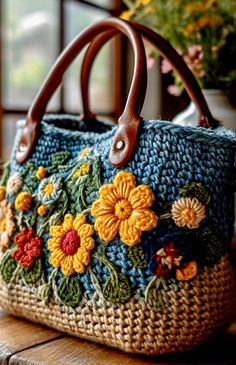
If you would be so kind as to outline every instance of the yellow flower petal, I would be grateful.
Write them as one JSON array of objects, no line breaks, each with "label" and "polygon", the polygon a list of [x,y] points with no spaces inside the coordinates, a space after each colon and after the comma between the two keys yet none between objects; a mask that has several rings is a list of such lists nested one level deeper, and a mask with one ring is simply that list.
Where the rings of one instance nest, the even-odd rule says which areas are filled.
[{"label": "yellow flower petal", "polygon": [[76,255],[74,255],[73,258],[73,267],[76,272],[81,274],[84,273],[85,269],[85,267],[82,262],[78,259]]},{"label": "yellow flower petal", "polygon": [[59,238],[52,238],[48,240],[48,249],[51,251],[55,250],[55,249],[60,247],[61,245],[61,238],[57,237]]},{"label": "yellow flower petal", "polygon": [[154,229],[157,225],[159,219],[155,214],[154,212],[148,209],[140,209],[142,210],[137,210],[133,211],[132,216],[131,214],[130,220],[134,226],[142,231],[148,231]]},{"label": "yellow flower petal", "polygon": [[87,156],[89,153],[91,149],[92,148],[87,147],[85,148],[80,152],[79,157],[83,158]]},{"label": "yellow flower petal", "polygon": [[[80,214],[74,219],[71,214],[67,214],[64,219],[64,223],[60,226],[54,226],[49,229],[53,237],[48,240],[48,249],[52,252],[49,261],[54,267],[61,267],[62,273],[66,276],[72,275],[75,271],[82,274],[85,270],[85,266],[89,265],[90,259],[90,251],[95,248],[95,243],[93,238],[91,237],[94,232],[94,227],[90,224],[86,224],[86,218],[84,215]],[[72,230],[76,230],[80,237],[80,241],[76,242],[76,244],[81,243],[75,254],[71,253],[75,251],[68,250],[68,253],[66,247],[61,248],[65,234]],[[73,233],[72,235],[72,241],[73,239]]]},{"label": "yellow flower petal", "polygon": [[84,215],[82,214],[78,214],[80,215],[77,215],[73,222],[73,228],[78,231],[81,226],[86,223],[86,219]]},{"label": "yellow flower petal", "polygon": [[111,213],[114,211],[114,204],[108,203],[110,204],[105,204],[107,203],[103,200],[96,200],[92,205],[91,210],[91,214],[95,217],[97,217]]},{"label": "yellow flower petal", "polygon": [[74,217],[70,214],[66,214],[64,218],[64,220],[62,226],[65,232],[69,231],[73,229],[73,225]]},{"label": "yellow flower petal", "polygon": [[95,243],[93,238],[91,237],[82,237],[80,243],[81,247],[84,247],[88,250],[93,250],[95,246]]},{"label": "yellow flower petal", "polygon": [[83,263],[86,267],[89,264],[90,260],[90,252],[85,249],[87,248],[83,247],[80,247],[77,252],[76,255],[79,261]]},{"label": "yellow flower petal", "polygon": [[128,219],[121,222],[119,230],[120,236],[121,241],[128,245],[128,246],[132,246],[135,245],[139,243],[141,239],[141,230],[135,227],[131,219]]},{"label": "yellow flower petal", "polygon": [[120,197],[128,199],[130,194],[131,190],[135,188],[136,184],[136,180],[134,175],[131,173],[122,171],[117,174],[114,180],[114,185],[116,188],[118,192]]},{"label": "yellow flower petal", "polygon": [[94,233],[94,227],[90,224],[84,224],[79,228],[78,233],[80,237],[88,237],[93,235]]},{"label": "yellow flower petal", "polygon": [[0,186],[0,201],[3,201],[5,199],[6,193],[6,188],[4,186]]},{"label": "yellow flower petal", "polygon": [[59,226],[51,226],[50,229],[50,235],[54,237],[61,237],[67,232],[63,230],[63,227],[58,225]]},{"label": "yellow flower petal", "polygon": [[64,257],[65,257],[65,253],[63,252],[61,248],[56,248],[52,253],[49,259],[49,263],[55,267],[60,267],[61,265],[61,263]]},{"label": "yellow flower petal", "polygon": [[74,273],[73,260],[73,256],[65,256],[61,263],[61,269],[62,271],[65,276],[69,276],[73,274]]},{"label": "yellow flower petal", "polygon": [[98,217],[96,220],[94,228],[98,233],[99,237],[103,240],[107,242],[109,242],[114,239],[118,232],[120,223],[119,221],[114,215],[110,214],[109,215]]},{"label": "yellow flower petal", "polygon": [[99,191],[100,197],[104,202],[105,204],[109,206],[113,206],[117,201],[120,197],[116,188],[113,184],[109,184],[102,186]]},{"label": "yellow flower petal", "polygon": [[133,208],[134,209],[138,209],[147,208],[151,207],[155,200],[155,197],[152,191],[148,186],[144,185],[139,185],[139,186],[133,189],[130,194],[129,199],[130,202]]}]

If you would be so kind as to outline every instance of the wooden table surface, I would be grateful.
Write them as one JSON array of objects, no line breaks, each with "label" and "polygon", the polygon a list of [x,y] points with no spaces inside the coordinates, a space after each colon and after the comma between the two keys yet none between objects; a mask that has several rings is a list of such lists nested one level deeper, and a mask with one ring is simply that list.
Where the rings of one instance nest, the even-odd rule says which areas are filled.
[{"label": "wooden table surface", "polygon": [[193,352],[165,357],[149,357],[129,355],[109,348],[104,346],[71,337],[37,324],[11,316],[0,310],[0,364],[6,364],[15,365],[22,364],[27,365],[91,365],[146,365],[179,364],[183,365],[196,364],[201,365],[206,364],[219,365],[236,365],[236,322],[232,324],[227,333],[219,337],[212,343],[199,348]]}]

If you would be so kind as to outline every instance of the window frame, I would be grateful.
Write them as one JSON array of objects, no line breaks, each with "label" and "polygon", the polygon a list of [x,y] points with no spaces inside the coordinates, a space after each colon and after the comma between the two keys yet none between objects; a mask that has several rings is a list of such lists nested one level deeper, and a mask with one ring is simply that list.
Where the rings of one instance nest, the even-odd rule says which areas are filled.
[{"label": "window frame", "polygon": [[[124,78],[121,76],[125,67],[125,58],[122,50],[124,41],[122,36],[115,37],[113,50],[114,58],[114,82],[113,109],[110,113],[99,113],[105,116],[115,119],[121,115],[122,108],[124,101],[124,97],[121,91],[125,86]],[[18,115],[23,117],[27,115],[28,109],[26,108],[20,108],[22,109],[11,107],[11,108],[3,106],[3,64],[2,60],[3,52],[3,36],[1,31],[0,34],[0,162],[3,154],[3,119],[8,116]],[[58,27],[59,31],[58,38],[57,53],[60,54],[65,47],[66,22],[65,5],[67,0],[58,0],[59,5],[58,8]],[[112,8],[108,8],[98,5],[87,0],[73,0],[74,3],[83,4],[89,7],[106,12],[108,16],[118,16],[123,9],[122,0],[114,0],[114,4]],[[52,113],[68,113],[73,114],[65,107],[65,89],[63,83],[59,93],[59,107]],[[0,0],[0,20],[1,22],[4,12],[4,0]]]}]

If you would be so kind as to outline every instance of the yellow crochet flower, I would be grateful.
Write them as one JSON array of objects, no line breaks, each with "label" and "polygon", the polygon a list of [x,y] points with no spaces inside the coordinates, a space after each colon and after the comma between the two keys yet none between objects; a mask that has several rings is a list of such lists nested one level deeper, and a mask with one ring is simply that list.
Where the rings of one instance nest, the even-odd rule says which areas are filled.
[{"label": "yellow crochet flower", "polygon": [[44,205],[40,205],[37,210],[38,215],[42,217],[46,215],[48,211],[49,207],[48,209],[48,206]]},{"label": "yellow crochet flower", "polygon": [[93,237],[94,229],[92,225],[86,223],[86,219],[84,215],[80,213],[75,219],[71,214],[67,214],[64,218],[63,225],[49,227],[52,238],[48,240],[48,248],[51,252],[49,263],[55,267],[60,267],[65,276],[69,276],[76,272],[81,274],[84,273],[86,267],[90,261],[90,255],[95,246]]},{"label": "yellow crochet flower", "polygon": [[89,153],[91,149],[88,147],[85,148],[80,152],[79,157],[82,158],[87,157],[87,156]]},{"label": "yellow crochet flower", "polygon": [[15,201],[15,206],[16,210],[25,211],[26,211],[30,210],[32,201],[32,197],[30,193],[26,192],[22,192],[18,194]]},{"label": "yellow crochet flower", "polygon": [[198,227],[200,223],[205,217],[205,206],[201,203],[199,202],[197,198],[182,198],[179,200],[174,202],[171,209],[172,217],[175,222],[176,226],[182,227],[186,226],[191,229],[198,228]]},{"label": "yellow crochet flower", "polygon": [[6,195],[6,188],[4,186],[0,186],[0,202],[4,200]]},{"label": "yellow crochet flower", "polygon": [[85,175],[89,174],[90,170],[90,165],[88,164],[83,164],[78,168],[80,169],[76,170],[73,176],[74,178],[78,178]]},{"label": "yellow crochet flower", "polygon": [[91,209],[91,214],[96,218],[95,229],[101,239],[107,242],[112,241],[119,232],[121,241],[130,246],[140,243],[141,235],[142,231],[148,231],[154,229],[157,225],[158,221],[158,217],[149,209],[152,205],[155,199],[154,194],[148,186],[144,185],[140,185],[136,187],[136,180],[134,174],[127,172],[121,172],[116,175],[113,183],[102,186],[99,191],[100,199],[94,202]]},{"label": "yellow crochet flower", "polygon": [[38,180],[40,180],[44,179],[47,173],[46,168],[45,168],[42,166],[40,166],[36,172],[36,173],[35,175]]},{"label": "yellow crochet flower", "polygon": [[12,203],[8,203],[7,200],[3,200],[0,204],[0,252],[4,252],[8,247],[10,242],[10,239],[13,234],[15,230],[16,226],[14,219],[14,217],[12,207]]}]

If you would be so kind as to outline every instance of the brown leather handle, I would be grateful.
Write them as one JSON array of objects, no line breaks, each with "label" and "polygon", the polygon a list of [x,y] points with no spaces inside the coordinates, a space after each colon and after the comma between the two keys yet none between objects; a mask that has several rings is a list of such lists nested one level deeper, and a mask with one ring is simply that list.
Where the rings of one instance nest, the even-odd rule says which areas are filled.
[{"label": "brown leather handle", "polygon": [[[170,43],[161,36],[145,26],[137,23],[132,23],[132,26],[147,40],[155,47],[157,48],[160,54],[170,62],[179,75],[190,97],[197,107],[200,113],[200,127],[216,127],[219,123],[213,118],[199,85],[194,76],[182,58],[170,44]],[[115,31],[109,31],[96,38],[96,40],[91,43],[85,55],[81,70],[81,82],[83,113],[85,120],[91,120],[95,117],[90,108],[88,89],[89,79],[91,68],[94,60],[98,52],[103,45],[106,42],[118,32]]]},{"label": "brown leather handle", "polygon": [[[124,141],[126,141],[126,136],[131,134],[136,135],[141,121],[140,113],[145,95],[142,89],[146,90],[146,62],[144,46],[140,35],[131,27],[129,23],[118,18],[109,18],[98,23],[88,28],[75,38],[72,42],[59,57],[45,81],[35,99],[28,113],[16,155],[16,159],[17,163],[21,164],[26,162],[34,150],[39,135],[40,123],[45,112],[49,100],[60,84],[65,71],[82,49],[86,45],[92,41],[97,35],[109,30],[114,29],[123,33],[128,37],[132,45],[134,53],[134,71],[130,90],[125,108],[123,113],[119,120],[120,130]],[[126,155],[126,160],[130,158],[130,151],[127,144],[120,146],[120,143],[116,149],[118,155]],[[128,120],[131,126],[125,125]],[[135,147],[131,141],[132,149]]]}]

